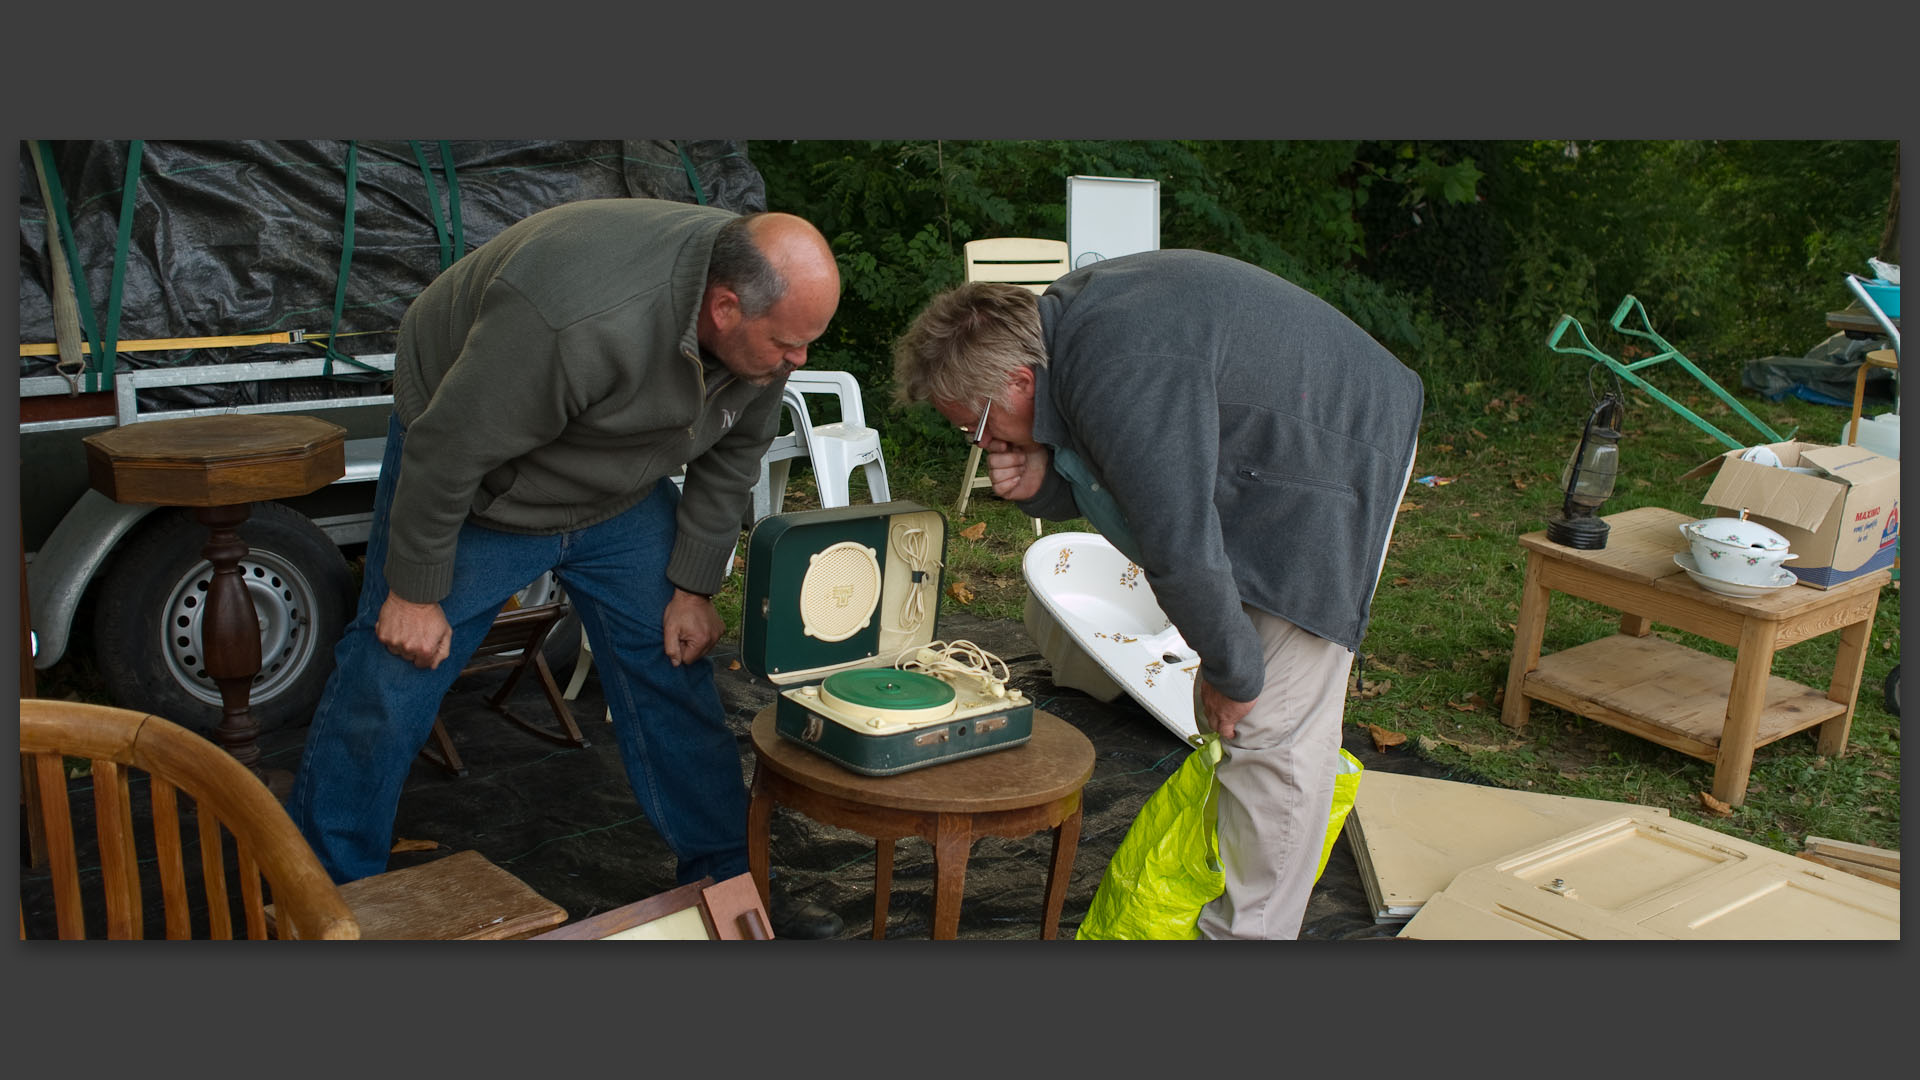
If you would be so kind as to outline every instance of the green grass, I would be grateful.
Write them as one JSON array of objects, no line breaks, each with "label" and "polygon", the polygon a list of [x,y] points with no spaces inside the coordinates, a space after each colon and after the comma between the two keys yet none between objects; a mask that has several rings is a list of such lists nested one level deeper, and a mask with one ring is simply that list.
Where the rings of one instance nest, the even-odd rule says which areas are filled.
[{"label": "green grass", "polygon": [[[1499,722],[1525,562],[1518,536],[1541,529],[1560,504],[1558,477],[1585,414],[1580,402],[1551,406],[1490,392],[1479,416],[1428,417],[1414,476],[1448,478],[1445,484],[1409,486],[1360,654],[1358,690],[1349,700],[1348,724],[1376,726],[1408,737],[1393,753],[1417,754],[1460,777],[1530,791],[1660,806],[1678,817],[1781,850],[1797,851],[1808,834],[1896,849],[1900,840],[1900,730],[1881,689],[1900,657],[1899,588],[1883,589],[1847,751],[1837,758],[1821,759],[1809,731],[1758,749],[1746,800],[1726,818],[1708,812],[1699,795],[1712,790],[1712,764],[1538,703],[1526,728],[1511,730]],[[1034,537],[1031,522],[1012,505],[981,490],[962,517],[953,517],[965,450],[956,437],[950,456],[929,460],[887,460],[892,495],[941,510],[950,516],[947,581],[964,585],[972,599],[943,598],[943,610],[1018,621],[1026,595],[1019,559]],[[1716,513],[1702,502],[1708,481],[1680,476],[1724,448],[1708,434],[1635,390],[1629,401],[1620,485],[1602,513],[1656,505],[1701,518]],[[1542,648],[1551,653],[1615,632],[1619,614],[1587,602],[1556,595]],[[1773,428],[1817,442],[1836,442],[1846,412],[1797,401],[1770,404],[1747,399],[1743,402]],[[1831,633],[1777,653],[1773,674],[1819,688],[1827,686],[1838,638]],[[1708,394],[1668,391],[1734,438],[1762,441],[1744,421]],[[1656,634],[1731,660],[1733,648],[1656,625]],[[810,479],[798,468],[787,509],[812,505]],[[738,574],[721,597],[725,615],[737,619]],[[1085,521],[1045,522],[1047,532],[1090,528]],[[977,541],[960,533],[984,521],[986,529]]]}]

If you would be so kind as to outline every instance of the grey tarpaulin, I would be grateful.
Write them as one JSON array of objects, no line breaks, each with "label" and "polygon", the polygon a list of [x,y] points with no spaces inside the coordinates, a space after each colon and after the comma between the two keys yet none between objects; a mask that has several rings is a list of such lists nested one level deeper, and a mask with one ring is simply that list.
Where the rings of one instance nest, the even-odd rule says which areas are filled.
[{"label": "grey tarpaulin", "polygon": [[[1801,357],[1770,357],[1748,361],[1742,372],[1742,385],[1773,402],[1792,396],[1817,403],[1845,407],[1852,404],[1857,373],[1869,352],[1890,347],[1880,338],[1854,339],[1836,333]],[[1894,395],[1894,375],[1886,368],[1871,368],[1867,373],[1864,396],[1871,402],[1891,402]]]},{"label": "grey tarpaulin", "polygon": [[[142,150],[125,271],[118,341],[331,330],[346,231],[348,141],[146,141]],[[649,197],[710,204],[744,213],[767,209],[764,184],[740,140],[368,140],[355,143],[351,254],[336,346],[346,356],[392,352],[395,329],[407,305],[442,268],[442,259],[479,246],[506,226],[546,207],[589,198]],[[129,143],[118,141],[62,141],[49,144],[99,326],[107,316]],[[49,226],[27,143],[20,154],[20,315],[22,342],[53,342]],[[246,404],[269,389],[275,400],[308,400],[381,391],[348,378],[143,390],[142,408]],[[117,369],[312,358],[322,351],[311,345],[121,353]],[[22,360],[22,376],[52,374],[52,357]]]}]

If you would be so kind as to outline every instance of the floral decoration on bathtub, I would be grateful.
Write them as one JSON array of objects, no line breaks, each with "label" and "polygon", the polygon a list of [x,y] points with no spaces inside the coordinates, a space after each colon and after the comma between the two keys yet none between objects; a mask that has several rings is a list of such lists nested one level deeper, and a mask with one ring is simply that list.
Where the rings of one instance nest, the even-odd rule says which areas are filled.
[{"label": "floral decoration on bathtub", "polygon": [[1130,589],[1136,588],[1141,571],[1141,567],[1129,561],[1119,579],[1120,584]]},{"label": "floral decoration on bathtub", "polygon": [[1155,677],[1164,669],[1164,662],[1156,660],[1150,662],[1145,666],[1144,681],[1146,686],[1151,687],[1156,685]]},{"label": "floral decoration on bathtub", "polygon": [[1063,547],[1059,552],[1053,572],[1056,575],[1064,573],[1068,570],[1069,562],[1074,549]]},{"label": "floral decoration on bathtub", "polygon": [[1130,644],[1136,642],[1139,638],[1117,632],[1110,634],[1102,632],[1096,632],[1093,636],[1097,638],[1109,640],[1121,644]]}]

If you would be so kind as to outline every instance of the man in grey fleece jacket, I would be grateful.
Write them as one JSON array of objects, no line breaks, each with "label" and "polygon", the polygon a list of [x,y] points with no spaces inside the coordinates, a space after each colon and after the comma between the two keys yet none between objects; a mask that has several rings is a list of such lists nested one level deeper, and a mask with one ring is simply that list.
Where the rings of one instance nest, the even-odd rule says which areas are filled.
[{"label": "man in grey fleece jacket", "polygon": [[[725,628],[710,599],[721,585],[761,459],[777,427],[785,376],[800,365],[838,307],[839,275],[828,243],[811,224],[787,214],[752,215],[646,198],[567,203],[518,221],[439,275],[402,319],[394,376],[395,408],[376,499],[359,610],[336,649],[336,668],[313,720],[289,808],[335,881],[346,882],[384,870],[401,787],[446,692],[509,597],[551,569],[565,588],[591,639],[629,780],[642,807],[677,857],[680,882],[745,873],[746,791],[706,655]],[[778,896],[771,913],[781,936],[831,936],[839,925],[832,912],[798,910]],[[684,494],[670,479],[685,465]]]},{"label": "man in grey fleece jacket", "polygon": [[1059,278],[1040,295],[1016,286],[971,283],[935,297],[898,344],[895,378],[903,400],[925,400],[984,445],[993,489],[1035,517],[1085,518],[1143,571],[1162,609],[1202,660],[1196,678],[1196,720],[1223,737],[1218,827],[1227,891],[1202,911],[1198,930],[1208,938],[1296,938],[1317,871],[1338,762],[1346,684],[1414,456],[1424,391],[1419,378],[1332,306],[1261,268],[1203,251],[1154,251],[1095,263]]}]

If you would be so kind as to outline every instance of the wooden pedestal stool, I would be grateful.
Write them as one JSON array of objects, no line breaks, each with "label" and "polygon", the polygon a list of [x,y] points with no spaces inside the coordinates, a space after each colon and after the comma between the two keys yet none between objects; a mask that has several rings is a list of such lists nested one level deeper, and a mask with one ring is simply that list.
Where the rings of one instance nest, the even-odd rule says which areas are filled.
[{"label": "wooden pedestal stool", "polygon": [[239,568],[249,549],[236,530],[249,518],[251,502],[309,494],[344,474],[344,428],[312,417],[288,414],[225,414],[128,424],[84,438],[90,485],[114,501],[190,507],[210,532],[204,554],[214,569],[199,627],[203,667],[220,688],[223,710],[215,735],[221,745],[283,797],[291,785],[291,774],[279,769],[270,774],[258,765],[257,726],[250,713],[250,688],[262,665],[258,616]]},{"label": "wooden pedestal stool", "polygon": [[974,838],[984,835],[1018,838],[1049,828],[1055,837],[1039,937],[1054,940],[1080,834],[1082,790],[1096,763],[1093,745],[1081,732],[1048,712],[1034,711],[1032,738],[1023,745],[880,778],[855,773],[778,735],[773,705],[758,713],[751,728],[756,760],[748,820],[748,862],[764,906],[769,901],[770,827],[773,807],[781,803],[819,822],[864,833],[877,840],[873,938],[884,938],[896,839],[920,836],[933,844],[937,878],[932,935],[937,941],[956,938],[966,866]]}]

